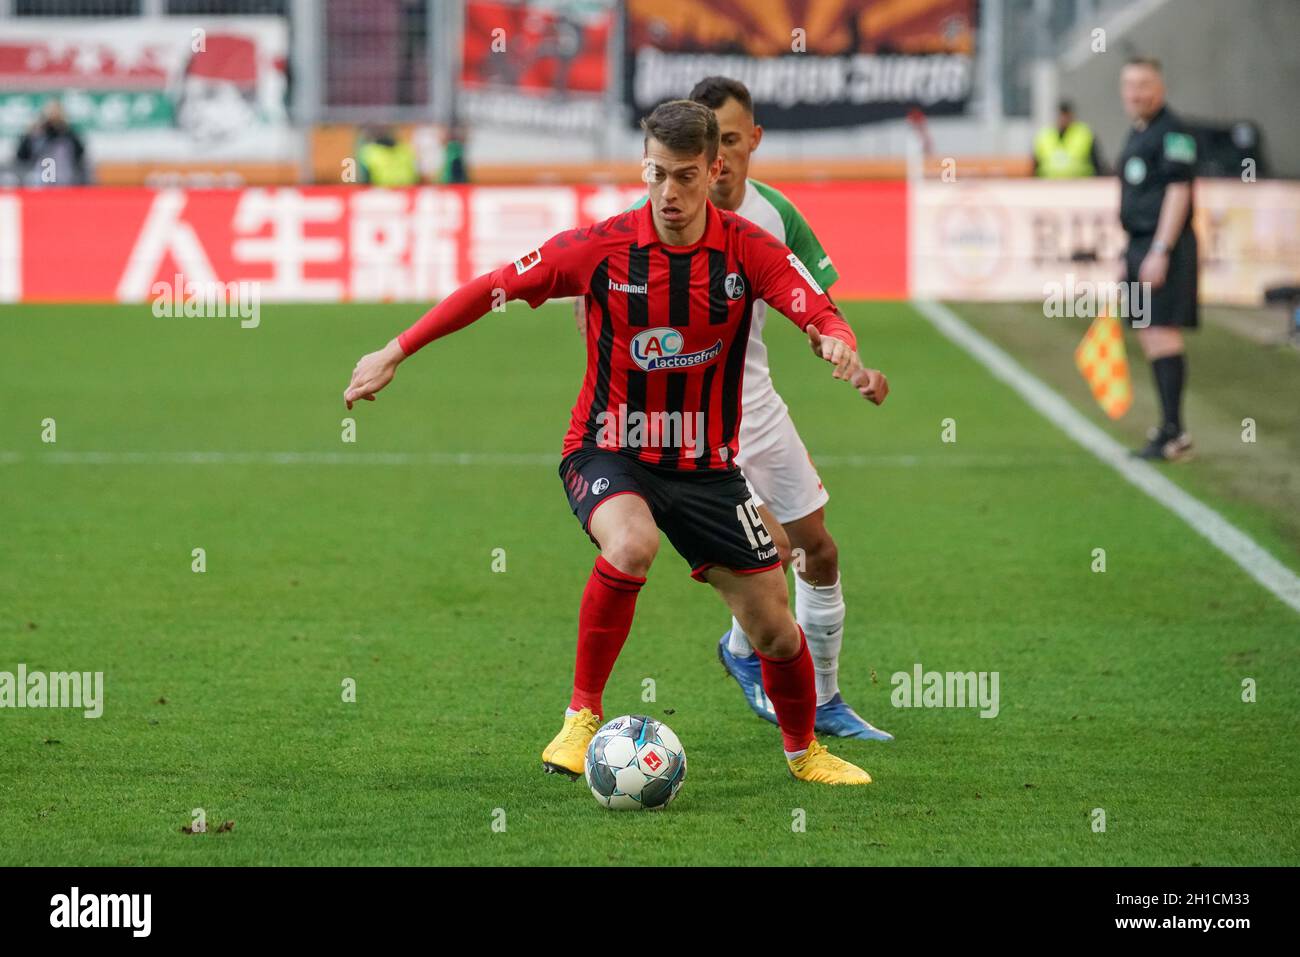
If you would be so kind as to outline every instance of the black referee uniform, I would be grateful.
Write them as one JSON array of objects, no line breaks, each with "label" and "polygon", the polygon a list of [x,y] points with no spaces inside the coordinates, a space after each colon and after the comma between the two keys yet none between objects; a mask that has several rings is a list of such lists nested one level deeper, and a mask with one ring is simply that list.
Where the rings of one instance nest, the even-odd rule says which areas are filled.
[{"label": "black referee uniform", "polygon": [[[1165,104],[1143,128],[1131,128],[1117,163],[1121,186],[1120,221],[1130,240],[1125,255],[1127,282],[1138,283],[1141,264],[1152,248],[1167,187],[1175,183],[1193,183],[1197,152],[1194,136]],[[1168,269],[1164,285],[1151,290],[1144,317],[1129,316],[1137,329],[1145,325],[1193,328],[1199,326],[1198,277],[1198,246],[1192,226],[1192,207],[1189,202],[1187,216],[1172,246],[1168,250]],[[1185,369],[1183,354],[1156,359],[1151,364],[1164,411],[1164,422],[1148,449],[1148,457],[1159,441],[1173,439],[1182,433],[1180,405]]]}]

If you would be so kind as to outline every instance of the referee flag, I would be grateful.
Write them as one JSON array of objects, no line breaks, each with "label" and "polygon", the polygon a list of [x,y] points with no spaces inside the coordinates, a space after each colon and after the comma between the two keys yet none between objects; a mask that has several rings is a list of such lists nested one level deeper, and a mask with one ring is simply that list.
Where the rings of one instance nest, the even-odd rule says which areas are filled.
[{"label": "referee flag", "polygon": [[1100,406],[1111,419],[1119,419],[1128,411],[1132,402],[1132,390],[1122,331],[1117,319],[1103,311],[1092,323],[1075,351],[1075,363]]}]

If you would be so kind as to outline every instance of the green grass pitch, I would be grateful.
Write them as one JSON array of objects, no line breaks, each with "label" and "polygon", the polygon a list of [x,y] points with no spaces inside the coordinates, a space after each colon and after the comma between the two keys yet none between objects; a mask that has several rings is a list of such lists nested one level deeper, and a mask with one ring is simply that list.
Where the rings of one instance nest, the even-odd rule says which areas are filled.
[{"label": "green grass pitch", "polygon": [[[867,789],[817,789],[787,777],[775,728],[752,717],[714,656],[727,614],[665,544],[605,698],[610,715],[640,711],[665,719],[684,741],[690,769],[679,799],[663,814],[617,814],[600,809],[582,784],[542,775],[539,758],[568,698],[578,598],[595,553],[569,512],[556,472],[557,452],[584,363],[567,305],[513,306],[411,359],[377,402],[346,412],[339,398],[354,362],[419,315],[416,306],[270,306],[251,330],[230,319],[155,319],[146,307],[12,306],[0,311],[0,671],[104,671],[107,702],[98,720],[67,710],[0,710],[0,864],[297,864],[1298,864],[1300,619],[1178,520],[1073,444],[903,304],[848,304],[866,359],[889,373],[894,394],[877,410],[834,381],[783,318],[769,320],[774,374],[832,495],[827,522],[839,544],[849,613],[841,682],[849,702],[898,741],[829,743],[875,776]],[[891,673],[924,669],[999,672],[1001,713],[891,707]],[[1295,568],[1297,543],[1266,509],[1219,499],[1191,465],[1178,476]],[[209,833],[184,835],[194,808],[205,809]],[[956,418],[957,442],[940,442],[941,421]],[[1243,678],[1256,680],[1258,702],[1242,703]],[[1193,402],[1212,381],[1192,368]],[[346,415],[356,419],[356,443],[340,440]],[[56,420],[57,443],[40,441],[44,419]],[[1107,571],[1090,571],[1096,547],[1107,549]],[[193,548],[206,550],[206,573],[191,571]],[[1106,832],[1093,832],[1093,808],[1105,810]],[[345,678],[356,681],[356,703],[342,701]]]}]

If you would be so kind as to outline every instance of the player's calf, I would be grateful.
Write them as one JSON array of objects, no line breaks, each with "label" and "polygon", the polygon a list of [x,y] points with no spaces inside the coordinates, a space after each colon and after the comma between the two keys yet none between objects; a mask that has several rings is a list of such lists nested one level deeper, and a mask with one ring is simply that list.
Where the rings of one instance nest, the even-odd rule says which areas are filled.
[{"label": "player's calf", "polygon": [[787,531],[791,548],[796,554],[795,572],[805,581],[814,585],[827,585],[835,582],[839,579],[838,547],[822,520],[822,509],[813,515],[792,523]]},{"label": "player's calf", "polygon": [[803,641],[789,609],[787,584],[783,571],[775,568],[742,576],[723,569],[713,569],[708,581],[720,590],[755,650],[764,655],[775,658],[788,658],[798,653]]},{"label": "player's calf", "polygon": [[[627,638],[635,612],[636,601],[658,547],[658,533],[648,507],[640,494],[619,494],[585,508],[586,528],[600,550],[583,593],[578,615],[578,635],[572,692],[565,716],[565,725],[543,754],[543,765],[548,771],[572,774],[581,773],[583,749],[599,725],[599,716],[603,714],[602,695],[615,662]],[[589,479],[582,479],[586,484],[578,504],[593,486]],[[565,480],[572,497],[578,484]]]}]

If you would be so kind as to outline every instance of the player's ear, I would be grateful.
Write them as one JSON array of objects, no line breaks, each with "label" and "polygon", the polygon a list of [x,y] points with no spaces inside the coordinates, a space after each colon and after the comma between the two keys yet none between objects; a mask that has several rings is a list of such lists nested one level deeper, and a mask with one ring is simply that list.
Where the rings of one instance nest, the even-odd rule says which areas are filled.
[{"label": "player's ear", "polygon": [[753,132],[751,138],[751,145],[750,152],[756,151],[761,141],[763,134],[763,128],[761,125],[755,124],[753,128]]}]

